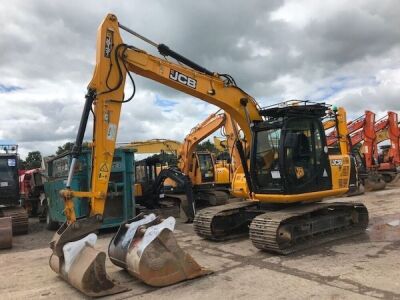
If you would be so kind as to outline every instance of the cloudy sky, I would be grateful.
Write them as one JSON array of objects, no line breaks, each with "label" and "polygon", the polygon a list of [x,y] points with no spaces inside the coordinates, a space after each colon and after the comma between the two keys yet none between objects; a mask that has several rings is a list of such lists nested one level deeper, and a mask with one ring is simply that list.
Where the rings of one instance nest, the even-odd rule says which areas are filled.
[{"label": "cloudy sky", "polygon": [[[1,103],[0,142],[17,142],[23,157],[30,151],[39,150],[45,155],[54,153],[58,145],[74,140],[83,106],[86,87],[92,76],[95,57],[95,40],[97,27],[108,12],[115,13],[121,23],[159,43],[163,43],[211,70],[232,75],[240,87],[255,97],[262,106],[290,99],[307,99],[328,102],[346,107],[351,117],[361,115],[365,109],[374,110],[380,117],[388,110],[400,111],[400,1],[337,0],[273,1],[260,0],[236,1],[229,0],[207,1],[164,0],[152,1],[76,1],[10,0],[0,2],[0,99]],[[135,75],[137,91],[134,101],[123,106],[118,142],[154,138],[166,138],[182,140],[189,130],[217,108]],[[123,35],[125,42],[155,53],[149,46],[131,36]]]}]

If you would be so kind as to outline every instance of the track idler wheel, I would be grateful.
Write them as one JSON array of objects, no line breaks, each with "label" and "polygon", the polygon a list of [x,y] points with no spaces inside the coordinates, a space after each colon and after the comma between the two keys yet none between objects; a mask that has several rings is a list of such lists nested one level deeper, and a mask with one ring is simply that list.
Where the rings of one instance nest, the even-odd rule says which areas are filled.
[{"label": "track idler wheel", "polygon": [[140,215],[124,224],[121,225],[117,233],[110,242],[108,254],[112,262],[116,265],[125,269],[133,276],[139,279],[149,285],[160,287],[174,284],[186,280],[209,274],[211,272],[203,268],[187,253],[181,249],[176,240],[173,233],[175,223],[175,219],[171,217],[164,220],[151,214],[146,216]]},{"label": "track idler wheel", "polygon": [[99,297],[123,292],[129,289],[118,285],[107,276],[105,265],[106,253],[94,249],[94,245],[98,236],[91,234],[83,239],[65,244],[63,248],[64,256],[60,258],[54,254],[51,255],[49,263],[52,270],[58,274],[74,287],[89,297]]}]

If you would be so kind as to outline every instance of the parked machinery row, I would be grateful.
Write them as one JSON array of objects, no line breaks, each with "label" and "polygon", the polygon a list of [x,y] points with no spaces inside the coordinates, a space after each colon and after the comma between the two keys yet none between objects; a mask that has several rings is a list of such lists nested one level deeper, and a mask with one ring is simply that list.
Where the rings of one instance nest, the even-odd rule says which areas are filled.
[{"label": "parked machinery row", "polygon": [[[358,173],[367,190],[376,190],[383,189],[387,183],[391,182],[398,177],[398,172],[400,161],[399,139],[400,133],[397,113],[389,111],[387,115],[378,120],[375,120],[375,113],[367,110],[365,114],[347,123],[349,135],[348,137],[352,152],[357,160]],[[327,137],[327,145],[331,147],[337,144],[338,138],[336,130],[331,130]],[[379,154],[378,144],[385,141],[390,141],[389,145],[383,146],[382,154]],[[332,127],[332,121],[325,121],[324,126],[327,131]]]},{"label": "parked machinery row", "polygon": [[[196,147],[218,129],[222,130],[224,135],[227,139],[231,149],[234,151],[233,158],[237,157],[233,144],[234,144],[233,126],[237,126],[228,114],[216,112],[210,115],[205,120],[194,127],[177,148],[172,147],[171,141],[155,139],[147,141],[131,143],[123,147],[134,148],[139,153],[148,153],[161,152],[161,161],[164,154],[166,144],[171,144],[168,149],[176,153],[176,163],[162,164],[158,156],[144,159],[138,163],[136,176],[135,193],[136,198],[139,203],[149,208],[159,207],[161,203],[165,205],[171,201],[179,203],[181,210],[181,218],[189,221],[193,220],[196,209],[209,205],[218,205],[226,203],[229,197],[231,181],[234,173],[233,162],[227,163],[216,163],[215,155],[209,151],[197,151]],[[179,143],[174,141],[176,147]]]}]

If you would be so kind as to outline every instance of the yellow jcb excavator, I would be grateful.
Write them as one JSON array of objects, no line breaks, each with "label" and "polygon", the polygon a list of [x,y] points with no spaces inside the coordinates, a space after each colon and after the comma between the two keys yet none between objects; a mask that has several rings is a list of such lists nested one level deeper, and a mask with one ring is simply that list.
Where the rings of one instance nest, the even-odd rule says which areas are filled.
[{"label": "yellow jcb excavator", "polygon": [[[224,129],[224,134],[229,138],[229,133],[234,123],[228,114],[217,111],[195,126],[185,138],[183,143],[175,141],[160,139],[155,139],[144,141],[137,141],[124,145],[123,147],[136,149],[137,153],[171,153],[177,155],[177,165],[160,165],[159,160],[151,158],[145,159],[143,165],[140,161],[136,166],[135,198],[139,204],[151,209],[158,207],[161,202],[165,203],[167,199],[175,199],[181,206],[181,217],[187,221],[193,221],[194,215],[193,205],[187,203],[196,203],[196,207],[203,207],[209,205],[220,205],[226,203],[229,197],[229,191],[233,172],[225,166],[217,166],[213,154],[208,151],[196,151],[196,146],[218,129]],[[159,195],[168,196],[159,199]]]},{"label": "yellow jcb excavator", "polygon": [[198,191],[203,196],[198,196],[215,205],[221,202],[225,203],[226,201],[229,182],[218,183],[214,158],[210,152],[206,151],[196,151],[197,145],[221,127],[223,127],[226,121],[226,114],[217,112],[210,115],[206,120],[195,126],[185,138],[181,148],[180,149],[178,159],[178,166],[181,171],[189,176],[192,182],[194,190]]},{"label": "yellow jcb excavator", "polygon": [[[218,176],[221,169],[217,169],[215,163],[212,153],[208,151],[195,151],[198,144],[218,129],[225,126],[226,120],[231,119],[227,115],[218,111],[210,115],[203,121],[195,126],[185,138],[178,152],[178,165],[164,168],[158,173],[153,185],[152,194],[150,198],[154,199],[155,204],[166,200],[157,197],[162,195],[169,199],[173,199],[180,204],[180,215],[181,219],[187,222],[192,222],[197,208],[212,205],[218,205],[225,204],[229,197],[229,191],[230,181]],[[169,185],[166,183],[174,183]],[[222,171],[227,171],[223,168]]]},{"label": "yellow jcb excavator", "polygon": [[[167,155],[171,155],[176,159],[182,143],[178,141],[166,139],[149,139],[151,140],[139,141],[133,141],[122,146],[123,148],[134,149],[137,154],[158,154],[162,157],[158,158],[150,157],[137,161],[135,165],[135,176],[134,193],[136,204],[146,205],[148,201],[153,202],[152,198],[154,181],[161,170],[168,167],[167,160]],[[164,155],[166,159],[163,159]]]},{"label": "yellow jcb excavator", "polygon": [[[245,201],[204,209],[196,213],[194,227],[197,234],[208,239],[221,240],[249,232],[251,241],[257,248],[285,254],[365,231],[368,223],[368,211],[362,203],[331,202],[326,204],[319,201],[325,197],[342,195],[348,191],[351,178],[351,162],[349,155],[346,120],[337,120],[341,153],[328,156],[324,129],[321,120],[326,114],[336,115],[326,104],[305,102],[286,103],[262,109],[252,97],[237,86],[232,76],[210,71],[173,51],[163,44],[157,44],[119,23],[115,15],[108,14],[98,29],[97,43],[96,68],[90,83],[73,153],[73,159],[66,187],[61,193],[65,203],[66,222],[55,235],[50,245],[53,250],[51,267],[73,285],[88,293],[103,294],[118,287],[106,280],[104,264],[105,254],[86,245],[75,257],[73,264],[66,273],[67,259],[65,248],[73,242],[79,243],[101,225],[119,121],[121,105],[133,99],[134,93],[124,100],[124,89],[126,74],[133,81],[130,72],[146,77],[215,105],[231,115],[243,133],[248,145],[245,149],[238,138],[236,145],[240,158],[240,164],[235,173],[234,181],[241,181],[241,187],[232,192],[246,195]],[[177,246],[171,230],[166,228],[159,234],[149,234],[156,238],[147,246],[143,242],[153,227],[153,223],[148,223],[132,234],[130,224],[124,224],[111,242],[109,254],[111,260],[145,282],[160,286],[203,275],[205,271]],[[95,116],[91,191],[73,191],[70,186],[76,160],[79,154],[87,122],[91,111]],[[156,47],[162,56],[176,59],[179,63],[151,55],[136,47],[124,43],[120,35],[120,29],[136,36]],[[73,197],[86,197],[90,199],[90,216],[76,220],[73,204]]]}]

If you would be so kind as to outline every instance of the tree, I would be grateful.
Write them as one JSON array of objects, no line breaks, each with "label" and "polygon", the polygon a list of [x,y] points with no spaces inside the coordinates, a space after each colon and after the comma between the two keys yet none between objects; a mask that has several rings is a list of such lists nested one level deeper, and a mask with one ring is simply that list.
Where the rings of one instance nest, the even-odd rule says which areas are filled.
[{"label": "tree", "polygon": [[71,151],[74,145],[74,143],[72,142],[68,142],[61,146],[58,146],[58,150],[56,151],[56,155],[59,155],[64,153],[67,152]]},{"label": "tree", "polygon": [[146,165],[154,165],[159,164],[163,165],[167,164],[171,166],[176,166],[177,164],[177,159],[176,155],[167,153],[162,153],[158,154],[155,154],[144,159],[142,159],[138,161],[135,163],[146,162]]},{"label": "tree", "polygon": [[25,161],[20,158],[18,158],[18,166],[19,170],[23,170],[27,169],[26,166],[26,165]]},{"label": "tree", "polygon": [[25,169],[30,169],[39,168],[41,167],[42,157],[40,152],[38,151],[32,151],[28,153],[28,154],[25,161]]},{"label": "tree", "polygon": [[207,140],[202,143],[198,144],[196,148],[196,151],[208,151],[212,153],[217,154],[219,152],[216,148],[215,145],[208,140]]}]

